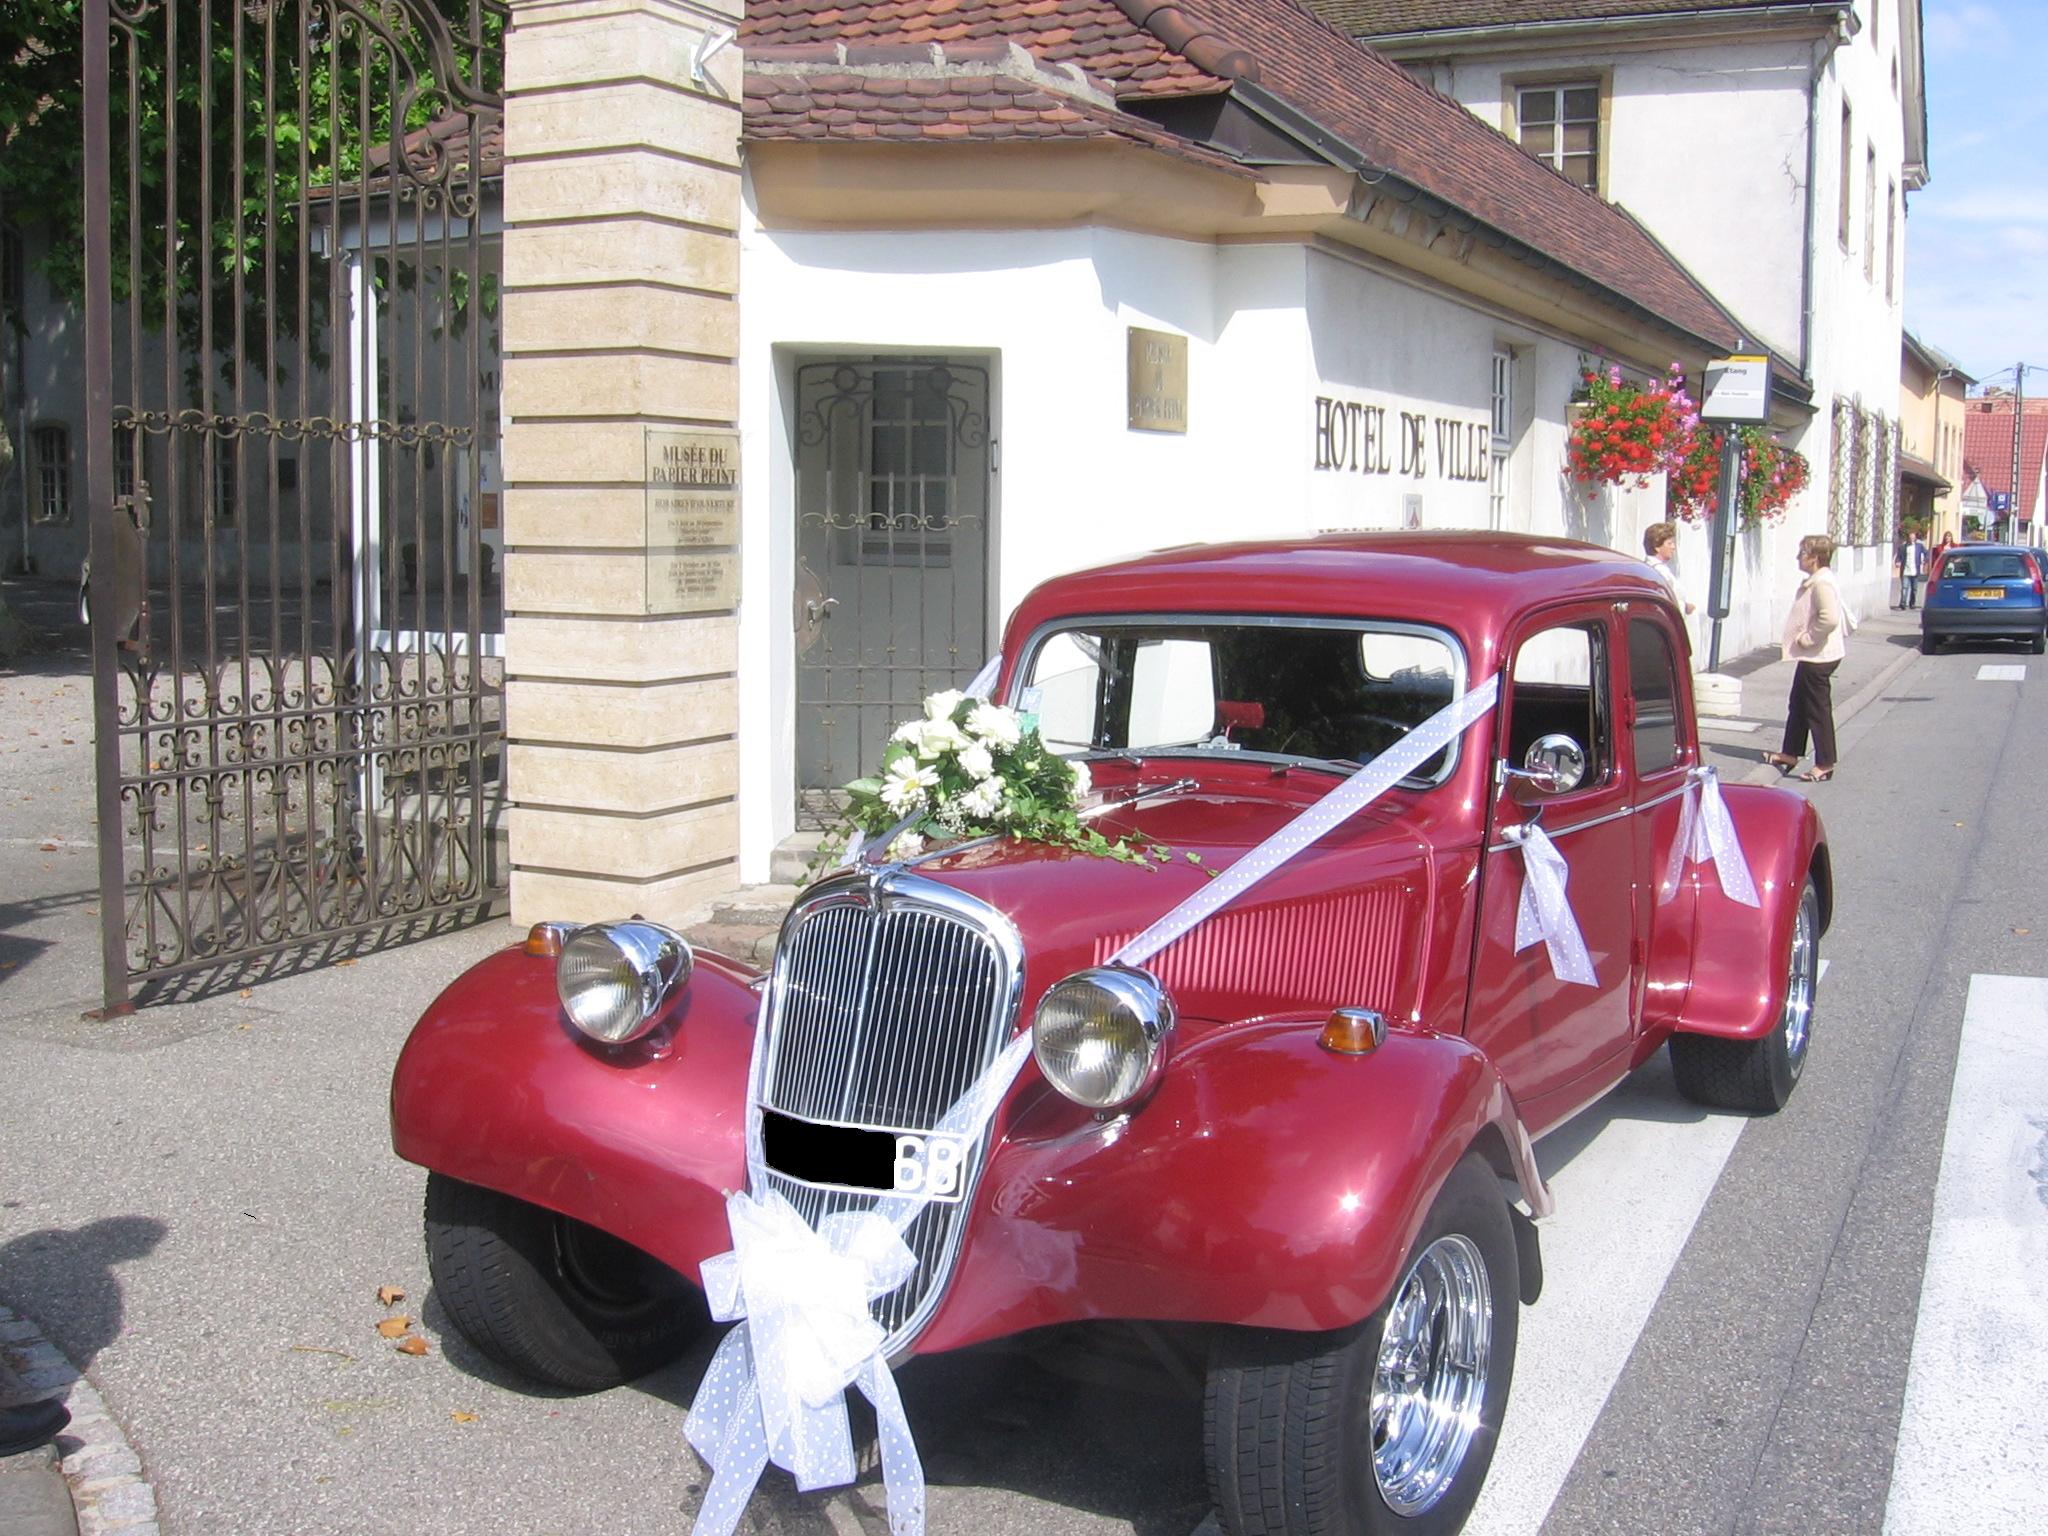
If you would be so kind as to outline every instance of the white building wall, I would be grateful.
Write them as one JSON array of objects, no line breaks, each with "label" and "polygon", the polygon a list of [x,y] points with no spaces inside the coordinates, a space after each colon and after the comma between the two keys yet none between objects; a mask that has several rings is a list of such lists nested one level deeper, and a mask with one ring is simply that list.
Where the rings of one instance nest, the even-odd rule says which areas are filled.
[{"label": "white building wall", "polygon": [[[1302,245],[1213,245],[1107,229],[983,232],[791,232],[762,230],[748,205],[742,245],[742,549],[740,628],[741,878],[766,879],[772,848],[794,828],[795,732],[793,384],[798,363],[842,354],[979,356],[991,365],[998,458],[992,627],[1047,576],[1174,544],[1403,526],[1404,496],[1420,495],[1422,527],[1488,527],[1491,515],[1486,480],[1447,478],[1435,423],[1478,426],[1487,445],[1495,346],[1512,350],[1515,404],[1505,529],[1575,537],[1640,553],[1642,528],[1663,516],[1663,486],[1593,492],[1564,478],[1564,411],[1586,357],[1577,344],[1466,304],[1374,264]],[[1317,467],[1317,398],[1426,418],[1422,474]],[[1126,424],[1126,327],[1136,325],[1188,336],[1188,433],[1130,431]],[[1685,571],[1704,602],[1704,543]]]}]

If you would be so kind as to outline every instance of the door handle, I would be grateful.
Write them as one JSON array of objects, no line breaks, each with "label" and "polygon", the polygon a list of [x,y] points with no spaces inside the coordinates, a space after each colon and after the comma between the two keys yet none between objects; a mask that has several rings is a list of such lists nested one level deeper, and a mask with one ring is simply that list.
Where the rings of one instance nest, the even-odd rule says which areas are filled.
[{"label": "door handle", "polygon": [[826,597],[822,599],[809,599],[804,604],[807,622],[815,625],[839,605],[836,598]]}]

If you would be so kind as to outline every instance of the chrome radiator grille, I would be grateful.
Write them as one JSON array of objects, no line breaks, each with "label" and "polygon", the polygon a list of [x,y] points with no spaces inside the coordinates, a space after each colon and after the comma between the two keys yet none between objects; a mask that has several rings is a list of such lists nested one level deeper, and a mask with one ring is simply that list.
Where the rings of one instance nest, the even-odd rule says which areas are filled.
[{"label": "chrome radiator grille", "polygon": [[[775,963],[764,1079],[764,1108],[804,1120],[909,1131],[930,1130],[998,1055],[1015,1027],[1022,968],[1022,949],[1010,924],[993,910],[938,883],[895,871],[825,883],[801,901],[785,925]],[[903,1235],[920,1262],[909,1283],[874,1303],[873,1316],[891,1335],[891,1350],[904,1346],[935,1305],[953,1261],[970,1200],[927,1205]],[[769,1169],[770,1182],[815,1226],[826,1214],[874,1207],[882,1196],[803,1183]],[[973,1148],[963,1186],[970,1197],[983,1161],[986,1137]]]}]

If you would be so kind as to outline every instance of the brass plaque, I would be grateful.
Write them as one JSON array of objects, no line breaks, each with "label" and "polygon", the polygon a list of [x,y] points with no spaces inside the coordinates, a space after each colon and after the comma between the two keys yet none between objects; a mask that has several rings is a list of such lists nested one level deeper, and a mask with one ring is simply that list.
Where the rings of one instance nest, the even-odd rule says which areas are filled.
[{"label": "brass plaque", "polygon": [[1130,429],[1182,433],[1187,431],[1187,392],[1188,338],[1182,335],[1135,327],[1128,327],[1127,376],[1128,425]]},{"label": "brass plaque", "polygon": [[739,480],[738,433],[729,430],[646,429],[646,613],[667,614],[726,609],[736,605],[738,592]]}]

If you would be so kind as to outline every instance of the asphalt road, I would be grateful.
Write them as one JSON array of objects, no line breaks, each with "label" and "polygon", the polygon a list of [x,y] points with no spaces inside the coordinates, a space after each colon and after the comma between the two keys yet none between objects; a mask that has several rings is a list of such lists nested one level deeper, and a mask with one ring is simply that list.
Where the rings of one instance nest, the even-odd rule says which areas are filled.
[{"label": "asphalt road", "polygon": [[[683,1532],[705,1476],[679,1429],[706,1351],[637,1385],[586,1399],[540,1395],[507,1381],[453,1336],[429,1288],[419,1241],[420,1175],[389,1155],[384,1102],[390,1064],[414,1015],[450,975],[505,936],[496,925],[105,1025],[78,1019],[92,1000],[90,791],[82,680],[51,657],[44,671],[0,678],[0,1298],[37,1321],[92,1376],[144,1460],[171,1536],[225,1533]],[[1914,1346],[1957,1052],[1973,976],[2048,976],[2048,882],[2040,878],[2035,785],[2048,742],[2042,661],[1989,651],[1913,659],[1845,733],[1841,777],[1812,791],[1829,825],[1840,891],[1811,1060],[1791,1107],[1768,1121],[1706,1116],[1676,1101],[1661,1061],[1540,1149],[1561,1201],[1545,1243],[1551,1291],[1528,1315],[1507,1440],[1473,1532],[1841,1533],[1885,1531]],[[1070,1349],[1046,1361],[1011,1350],[919,1362],[902,1374],[939,1533],[1113,1532],[1187,1536],[1205,1517],[1196,1399],[1164,1372],[1110,1365]],[[883,1531],[879,1486],[806,1497],[771,1475],[748,1528],[787,1533]],[[378,1286],[401,1285],[431,1352],[408,1358],[376,1335]],[[2026,682],[1978,682],[1984,662],[2025,665]],[[2042,1465],[2008,1457],[2009,1476],[2044,1482]],[[2048,1118],[2048,1078],[2025,1090]],[[2000,1432],[1959,1418],[1948,1434]]]}]

